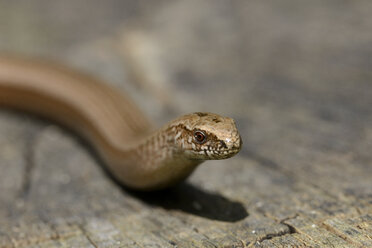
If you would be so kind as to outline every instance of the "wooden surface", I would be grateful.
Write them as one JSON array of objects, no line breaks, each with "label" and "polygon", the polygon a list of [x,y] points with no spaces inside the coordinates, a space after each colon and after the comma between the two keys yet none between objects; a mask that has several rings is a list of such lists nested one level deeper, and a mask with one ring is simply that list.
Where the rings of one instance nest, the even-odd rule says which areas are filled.
[{"label": "wooden surface", "polygon": [[372,28],[371,1],[214,1],[116,1],[82,0],[60,1],[38,0],[31,1],[0,0],[0,51],[53,59],[100,77],[128,92],[145,112],[159,125],[180,114],[196,111],[216,112],[236,119],[244,141],[244,147],[239,156],[229,160],[204,163],[185,183],[165,192],[140,194],[123,189],[112,181],[104,171],[96,157],[82,141],[61,127],[34,117],[2,110],[0,116],[0,247],[372,247]]}]

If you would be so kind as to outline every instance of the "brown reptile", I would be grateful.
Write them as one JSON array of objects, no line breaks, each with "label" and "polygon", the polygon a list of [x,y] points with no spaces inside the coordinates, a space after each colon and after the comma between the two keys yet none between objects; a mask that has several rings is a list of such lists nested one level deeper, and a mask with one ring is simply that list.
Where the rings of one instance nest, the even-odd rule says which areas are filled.
[{"label": "brown reptile", "polygon": [[185,178],[201,163],[206,160],[217,159],[225,159],[233,156],[241,150],[242,142],[233,119],[214,114],[198,112],[182,116],[170,122],[158,130],[154,129],[148,120],[129,98],[106,84],[88,76],[63,66],[39,61],[7,57],[0,57],[0,106],[34,113],[54,120],[75,130],[90,142],[99,154],[113,176],[126,186],[140,190],[150,190],[168,187]]}]

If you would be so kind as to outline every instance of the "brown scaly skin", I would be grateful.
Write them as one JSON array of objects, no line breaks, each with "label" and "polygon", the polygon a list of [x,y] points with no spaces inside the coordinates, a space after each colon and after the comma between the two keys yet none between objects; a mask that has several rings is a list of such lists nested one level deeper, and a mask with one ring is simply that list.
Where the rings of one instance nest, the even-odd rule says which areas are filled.
[{"label": "brown scaly skin", "polygon": [[[242,141],[233,119],[215,114],[211,113],[206,113],[196,112],[196,113],[185,115],[173,121],[171,125],[172,127],[176,126],[175,143],[179,150],[182,150],[187,158],[193,160],[199,160],[224,159],[232,157],[240,151],[242,143]],[[197,140],[196,134],[197,135],[201,133],[204,137],[204,140]]]},{"label": "brown scaly skin", "polygon": [[199,112],[182,116],[168,123],[162,128],[155,132],[147,119],[129,98],[106,84],[83,74],[59,65],[29,60],[6,57],[0,57],[0,107],[6,107],[34,113],[56,121],[73,129],[90,141],[105,162],[111,172],[123,185],[140,190],[150,190],[168,187],[184,179],[201,163],[206,160],[217,159],[225,159],[233,156],[240,151],[242,144],[240,136],[233,120],[216,114]]}]

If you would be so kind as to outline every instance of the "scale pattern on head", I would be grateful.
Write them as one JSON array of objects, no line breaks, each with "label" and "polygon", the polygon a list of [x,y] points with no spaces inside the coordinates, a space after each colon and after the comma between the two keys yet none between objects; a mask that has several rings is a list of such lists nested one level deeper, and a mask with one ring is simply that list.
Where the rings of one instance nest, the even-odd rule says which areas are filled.
[{"label": "scale pattern on head", "polygon": [[240,150],[242,145],[242,141],[235,124],[234,120],[230,118],[211,113],[197,112],[196,113],[185,115],[175,120],[171,123],[170,127],[175,133],[174,142],[179,151],[183,152],[187,158],[199,160],[224,159],[231,157],[238,153]]}]

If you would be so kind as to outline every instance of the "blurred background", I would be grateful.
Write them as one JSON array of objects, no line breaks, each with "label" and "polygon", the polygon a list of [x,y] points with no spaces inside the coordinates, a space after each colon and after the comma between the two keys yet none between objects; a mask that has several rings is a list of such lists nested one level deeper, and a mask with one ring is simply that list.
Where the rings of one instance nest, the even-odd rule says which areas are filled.
[{"label": "blurred background", "polygon": [[[286,138],[290,144],[297,143],[321,151],[329,149],[344,153],[356,148],[352,141],[358,141],[369,133],[362,128],[371,121],[372,35],[372,3],[368,1],[263,1],[145,1],[85,0],[63,1],[33,0],[0,0],[0,52],[54,60],[102,78],[128,92],[147,115],[159,124],[180,114],[197,111],[208,111],[234,117],[242,130],[247,150],[273,149],[286,149],[280,145]],[[369,156],[369,152],[363,152],[363,156]],[[362,115],[364,121],[357,121]]]},{"label": "blurred background", "polygon": [[[366,87],[371,75],[371,34],[372,19],[370,15],[371,5],[370,1],[279,1],[186,1],[113,1],[77,0],[71,1],[23,0],[0,0],[0,51],[51,59],[91,72],[140,96],[134,96],[145,110],[156,119],[162,120],[158,113],[164,110],[162,104],[182,112],[205,110],[238,116],[248,111],[252,103],[264,106],[270,105],[277,106],[278,101],[290,108],[300,107],[291,105],[295,102],[305,108],[322,109],[318,114],[325,118],[342,118],[348,110],[330,111],[333,99],[341,99],[346,106],[351,94],[358,94],[355,105],[369,109],[365,103]],[[331,85],[333,89],[321,96],[316,93]],[[148,105],[142,101],[144,94],[154,98]]]},{"label": "blurred background", "polygon": [[[372,129],[372,1],[326,1],[322,0],[304,1],[262,1],[258,0],[226,1],[220,0],[202,1],[158,0],[154,1],[98,0],[67,0],[61,1],[39,0],[0,0],[0,54],[13,54],[56,61],[100,77],[130,94],[143,111],[159,125],[181,114],[197,111],[210,111],[235,118],[244,140],[244,147],[239,158],[220,164],[211,162],[201,168],[191,177],[190,182],[200,188],[220,193],[230,199],[239,201],[252,216],[273,216],[278,219],[301,213],[315,219],[322,219],[330,213],[357,213],[353,206],[358,205],[360,215],[370,208],[371,193]],[[0,113],[1,144],[5,146],[27,133],[16,115]],[[0,182],[3,192],[15,192],[19,186],[14,179],[18,174],[14,170],[14,175]],[[77,187],[70,193],[71,200],[80,189],[76,170],[72,165],[66,181]],[[84,189],[90,197],[108,197],[106,191],[90,185]],[[9,198],[3,194],[0,202],[9,204]],[[46,124],[33,124],[31,131]],[[48,194],[35,191],[32,197]],[[105,178],[98,175],[89,173],[90,177]],[[71,202],[62,198],[60,205]],[[41,146],[41,151],[48,150],[48,146]],[[59,163],[55,158],[51,163]],[[91,171],[94,166],[85,170]]]}]

